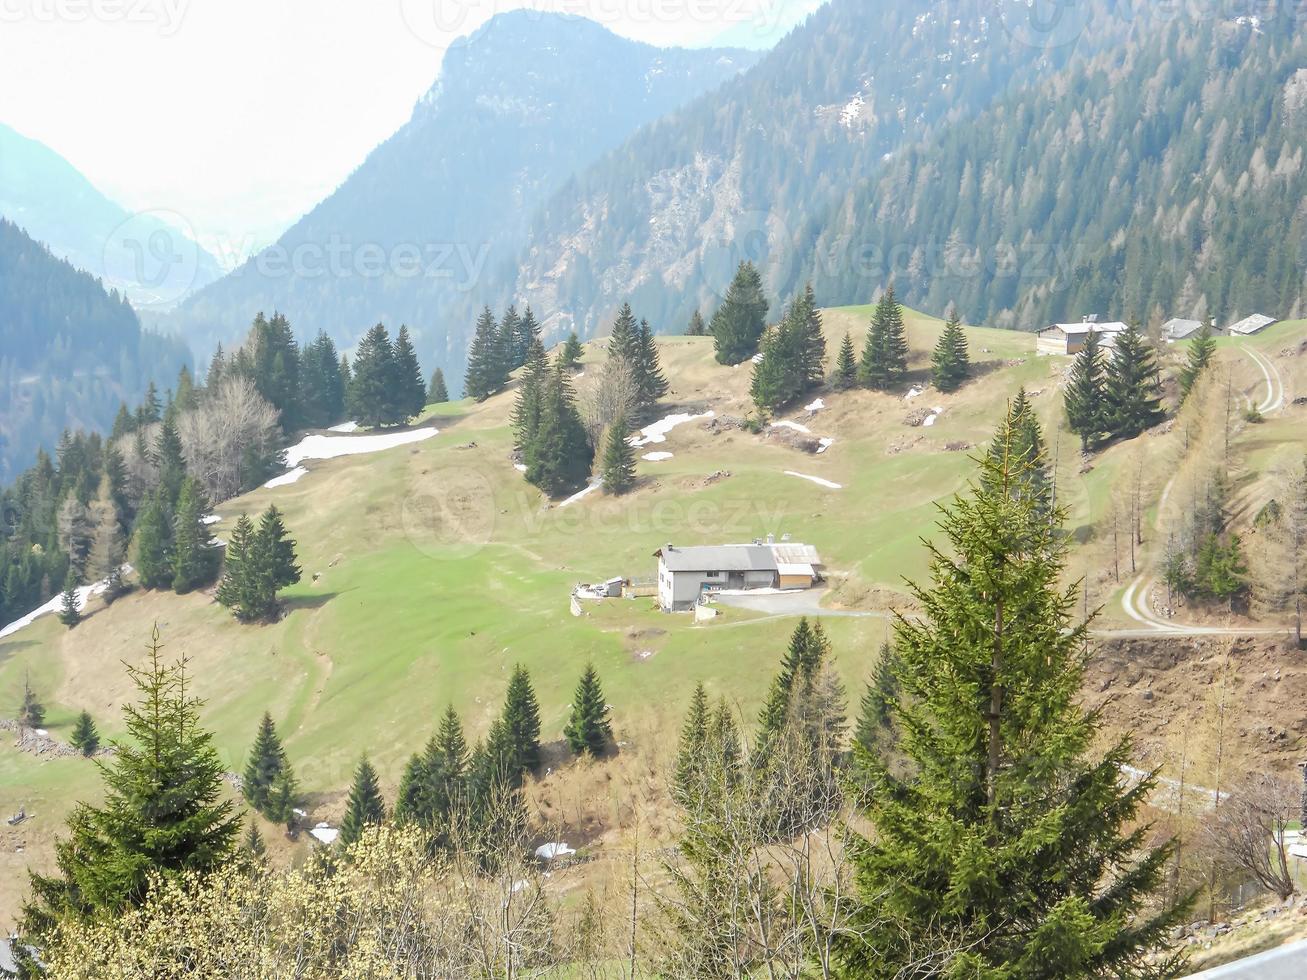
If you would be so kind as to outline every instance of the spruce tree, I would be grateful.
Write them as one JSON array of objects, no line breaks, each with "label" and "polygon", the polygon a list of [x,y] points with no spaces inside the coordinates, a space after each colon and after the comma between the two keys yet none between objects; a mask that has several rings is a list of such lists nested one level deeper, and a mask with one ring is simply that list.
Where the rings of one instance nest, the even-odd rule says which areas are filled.
[{"label": "spruce tree", "polygon": [[539,421],[534,436],[524,447],[527,480],[549,495],[559,496],[579,486],[590,473],[594,455],[576,407],[570,384],[560,366],[548,372],[541,396]]},{"label": "spruce tree", "polygon": [[709,330],[713,334],[717,362],[728,365],[738,364],[752,357],[756,352],[766,326],[766,317],[769,307],[764,291],[761,275],[752,263],[742,261],[729,287],[724,301],[714,314]]},{"label": "spruce tree", "polygon": [[937,389],[943,392],[952,392],[962,385],[970,374],[970,364],[967,340],[956,310],[952,310],[932,355],[932,382]]},{"label": "spruce tree", "polygon": [[637,408],[642,418],[667,393],[669,386],[661,368],[659,352],[648,320],[642,320],[637,330],[634,342],[632,367],[636,384],[636,400]]},{"label": "spruce tree", "polygon": [[634,486],[636,474],[635,452],[628,438],[629,429],[625,417],[619,417],[609,427],[604,439],[604,450],[601,466],[601,473],[605,491],[613,495],[624,495]]},{"label": "spruce tree", "polygon": [[588,664],[579,682],[573,697],[571,715],[564,731],[565,736],[572,751],[578,755],[586,753],[596,757],[602,755],[612,742],[613,737],[608,712],[598,676],[593,664]]},{"label": "spruce tree", "polygon": [[170,665],[163,663],[157,626],[144,667],[127,667],[139,699],[123,709],[129,738],[116,744],[115,754],[101,767],[106,791],[102,805],[78,804],[68,821],[71,836],[56,843],[57,872],[51,875],[31,874],[31,899],[24,908],[21,931],[25,939],[40,943],[64,917],[87,918],[118,913],[145,900],[157,877],[206,876],[232,860],[240,819],[224,796],[224,770],[209,733],[199,722],[203,702],[193,696],[185,659]]},{"label": "spruce tree", "polygon": [[450,400],[442,369],[438,367],[433,372],[427,391],[427,403],[432,404],[444,404]]},{"label": "spruce tree", "polygon": [[804,294],[798,299],[793,315],[796,321],[795,329],[800,333],[802,339],[799,344],[801,365],[799,371],[802,393],[822,385],[825,377],[826,344],[821,313],[817,305],[813,288],[810,282],[805,287]]},{"label": "spruce tree", "polygon": [[510,422],[514,435],[514,447],[525,455],[529,446],[533,444],[539,427],[545,388],[550,374],[549,360],[542,344],[536,339],[530,344],[524,369],[519,379],[517,396]]},{"label": "spruce tree", "polygon": [[850,334],[846,331],[837,356],[835,371],[832,380],[833,387],[838,390],[848,390],[857,386],[857,372],[858,368],[853,341]]},{"label": "spruce tree", "polygon": [[686,330],[686,335],[696,337],[706,336],[708,332],[707,326],[700,311],[696,309],[691,316],[689,323]]},{"label": "spruce tree", "polygon": [[341,847],[347,848],[358,841],[367,827],[379,825],[385,820],[385,806],[375,771],[365,756],[359,763],[349,795],[345,814],[340,825],[338,841]]},{"label": "spruce tree", "polygon": [[429,790],[429,775],[426,768],[423,754],[413,753],[405,765],[397,792],[393,815],[396,824],[409,824],[424,826],[426,818],[426,802]]},{"label": "spruce tree", "polygon": [[253,573],[249,563],[255,533],[253,525],[247,515],[242,514],[236,522],[224,553],[223,575],[216,593],[216,600],[244,621],[257,606],[251,590]]},{"label": "spruce tree", "polygon": [[176,507],[182,486],[186,478],[186,469],[181,441],[176,427],[175,416],[172,412],[165,416],[155,448],[155,457],[157,461],[159,476],[157,492],[170,512]]},{"label": "spruce tree", "polygon": [[803,688],[811,688],[829,653],[829,643],[819,622],[810,625],[805,615],[792,634],[778,674],[774,680],[759,717],[759,733],[756,742],[758,756],[765,756],[771,744],[781,733],[785,726],[797,693]]},{"label": "spruce tree", "polygon": [[499,341],[499,330],[493,313],[487,305],[477,320],[474,335],[469,350],[465,382],[464,394],[479,402],[484,401],[501,388],[506,378]]},{"label": "spruce tree", "polygon": [[66,575],[60,602],[59,621],[65,626],[71,629],[80,623],[82,618],[79,606],[78,595],[79,582],[75,570],[70,567]]},{"label": "spruce tree", "polygon": [[138,408],[136,416],[137,423],[136,428],[140,429],[150,424],[161,421],[161,407],[157,388],[154,382],[150,381],[148,385],[146,394]]},{"label": "spruce tree", "polygon": [[173,543],[171,555],[173,576],[171,585],[176,593],[183,594],[210,583],[216,571],[217,556],[209,545],[211,535],[203,520],[208,510],[208,501],[198,481],[187,477],[182,487],[174,520]]},{"label": "spruce tree", "polygon": [[866,386],[878,390],[888,390],[900,383],[906,373],[908,351],[901,307],[896,300],[892,283],[885,290],[874,311],[869,327],[859,368],[860,379]]},{"label": "spruce tree", "polygon": [[275,820],[270,807],[273,788],[279,776],[290,767],[270,713],[265,713],[262,719],[242,775],[242,792],[247,802],[256,810]]},{"label": "spruce tree", "polygon": [[249,551],[246,567],[255,602],[255,618],[268,618],[276,611],[278,591],[301,580],[301,570],[296,561],[295,541],[288,536],[276,505],[270,505],[261,518]]},{"label": "spruce tree", "polygon": [[571,331],[561,351],[560,364],[566,369],[572,369],[578,364],[584,353],[584,349],[575,331]]},{"label": "spruce tree", "polygon": [[1070,428],[1081,437],[1082,452],[1090,452],[1108,430],[1106,387],[1099,333],[1092,330],[1087,336],[1085,346],[1077,356],[1069,375],[1064,397],[1066,411]]},{"label": "spruce tree", "polygon": [[1161,387],[1155,352],[1151,345],[1132,323],[1126,330],[1117,334],[1112,357],[1108,365],[1105,392],[1109,431],[1117,438],[1133,438],[1160,422],[1166,416],[1161,406]]},{"label": "spruce tree", "polygon": [[361,425],[369,427],[394,424],[405,418],[401,404],[395,348],[384,325],[379,323],[368,330],[357,347],[346,399],[348,414]]},{"label": "spruce tree", "polygon": [[287,432],[298,430],[302,423],[300,368],[300,352],[292,329],[285,315],[275,312],[269,320],[261,312],[257,315],[251,331],[251,342],[245,346],[250,354],[252,379],[258,392],[280,412],[282,429]]},{"label": "spruce tree", "polygon": [[392,398],[396,406],[395,421],[401,424],[422,413],[427,401],[427,389],[423,379],[421,369],[406,325],[402,324],[393,347],[394,358],[395,388]]},{"label": "spruce tree", "polygon": [[892,728],[892,706],[898,694],[893,647],[887,642],[882,645],[873,673],[860,704],[860,712],[854,734],[855,744],[874,757],[880,753],[880,736]]},{"label": "spruce tree", "polygon": [[837,956],[850,976],[892,976],[938,957],[950,976],[987,977],[1043,976],[1074,977],[1169,975],[1170,963],[1142,964],[1145,953],[1166,948],[1168,932],[1186,909],[1151,910],[1149,899],[1164,879],[1172,848],[1149,849],[1150,828],[1136,819],[1156,784],[1151,776],[1128,788],[1119,775],[1132,756],[1128,738],[1095,757],[1101,716],[1079,706],[1088,652],[1087,623],[1073,623],[1077,589],[1060,585],[1065,562],[1059,514],[1051,521],[1012,485],[1025,478],[1019,454],[1007,450],[1005,471],[986,457],[978,484],[944,511],[941,524],[948,546],[931,548],[931,586],[913,588],[924,617],[895,624],[896,672],[901,694],[890,706],[907,764],[902,768],[857,748],[870,785],[860,804],[872,834],[849,828],[857,894],[851,928],[832,938]]},{"label": "spruce tree", "polygon": [[136,421],[135,417],[128,408],[125,402],[121,402],[111,429],[110,440],[115,442],[123,436],[134,432],[136,428]]},{"label": "spruce tree", "polygon": [[541,328],[529,303],[520,318],[515,345],[515,366],[520,368],[526,361],[527,355],[533,343],[542,341]]},{"label": "spruce tree", "polygon": [[[1038,418],[1023,386],[1008,407],[1005,417],[1000,421],[988,452],[991,468],[987,472],[1012,472],[1008,482],[1011,492],[1031,501],[1037,512],[1047,514],[1052,503],[1050,478],[1047,455]],[[1004,453],[1012,453],[1012,460],[1007,462],[1003,458]]]},{"label": "spruce tree", "polygon": [[250,820],[245,836],[242,841],[242,848],[253,862],[260,866],[265,862],[267,851],[266,844],[254,820]]},{"label": "spruce tree", "polygon": [[[498,325],[497,338],[500,360],[505,375],[519,367],[525,362],[526,349],[520,334],[521,319],[514,305],[509,305]],[[519,343],[523,344],[519,350]]]},{"label": "spruce tree", "polygon": [[439,843],[448,843],[449,828],[454,816],[469,803],[470,758],[467,744],[459,717],[451,704],[447,708],[435,736],[428,744],[423,761],[428,783],[428,790],[425,801],[427,827],[435,832]]},{"label": "spruce tree", "polygon": [[70,743],[84,756],[89,757],[94,755],[98,750],[100,743],[99,733],[89,712],[83,710],[79,715],[70,737]]},{"label": "spruce tree", "polygon": [[692,808],[699,799],[704,787],[704,773],[710,718],[708,696],[701,681],[694,690],[680,736],[672,790],[673,797],[683,808]]},{"label": "spruce tree", "polygon": [[508,754],[506,762],[509,769],[514,775],[536,771],[540,761],[540,721],[538,704],[526,669],[520,664],[515,667],[508,686],[502,717],[504,741]]},{"label": "spruce tree", "polygon": [[633,373],[638,354],[639,336],[639,327],[629,302],[626,302],[620,309],[611,328],[608,346],[608,357],[621,359],[632,365]]},{"label": "spruce tree", "polygon": [[25,674],[23,696],[19,707],[17,720],[20,728],[34,728],[39,727],[44,723],[45,715],[45,709],[30,686],[30,678]]},{"label": "spruce tree", "polygon": [[341,373],[340,357],[329,335],[320,330],[316,337],[303,348],[300,357],[300,418],[303,425],[312,428],[328,427],[341,421],[345,413],[346,388]]},{"label": "spruce tree", "polygon": [[291,830],[295,822],[294,807],[298,797],[298,784],[290,767],[287,763],[278,774],[274,781],[270,792],[266,814],[269,819],[281,823]]},{"label": "spruce tree", "polygon": [[1199,377],[1210,363],[1216,351],[1216,343],[1213,336],[1212,321],[1209,316],[1189,346],[1186,362],[1179,374],[1180,399],[1182,403],[1186,399]]}]

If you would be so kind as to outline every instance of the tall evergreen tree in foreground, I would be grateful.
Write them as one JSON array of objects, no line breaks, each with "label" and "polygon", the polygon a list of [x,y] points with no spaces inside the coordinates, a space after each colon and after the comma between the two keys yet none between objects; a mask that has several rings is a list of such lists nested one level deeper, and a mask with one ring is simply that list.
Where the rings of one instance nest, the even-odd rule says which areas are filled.
[{"label": "tall evergreen tree in foreground", "polygon": [[729,287],[724,301],[713,315],[709,329],[714,338],[717,361],[732,366],[750,358],[757,352],[759,342],[765,329],[769,304],[765,296],[761,275],[751,262],[742,262]]},{"label": "tall evergreen tree in foreground", "polygon": [[338,842],[343,847],[348,847],[358,841],[367,827],[379,825],[385,820],[385,806],[375,771],[365,756],[359,763],[348,799],[346,811],[340,826]]},{"label": "tall evergreen tree in foreground", "polygon": [[970,363],[968,346],[958,313],[953,309],[950,314],[932,355],[932,382],[937,389],[943,392],[951,392],[960,387],[970,374]]},{"label": "tall evergreen tree in foreground", "polygon": [[1133,324],[1116,336],[1113,354],[1108,366],[1106,384],[1107,415],[1109,430],[1116,438],[1133,438],[1162,421],[1165,415],[1161,405],[1161,387],[1155,352],[1147,338]]},{"label": "tall evergreen tree in foreground", "polygon": [[1087,335],[1085,346],[1077,356],[1070,373],[1064,396],[1064,400],[1070,429],[1081,437],[1082,452],[1090,452],[1109,429],[1106,383],[1099,332],[1092,331]]},{"label": "tall evergreen tree in foreground", "polygon": [[900,383],[906,373],[908,351],[902,311],[896,299],[893,286],[889,284],[875,307],[867,333],[859,369],[860,378],[865,385],[875,390],[888,390]]},{"label": "tall evergreen tree in foreground", "polygon": [[[832,939],[849,975],[882,977],[910,972],[926,958],[938,963],[931,975],[958,977],[1135,977],[1171,975],[1175,965],[1165,959],[1169,930],[1186,909],[1153,912],[1148,902],[1163,880],[1171,847],[1149,849],[1150,828],[1136,820],[1156,781],[1150,776],[1127,788],[1120,773],[1132,757],[1129,739],[1118,740],[1102,757],[1092,757],[1101,719],[1078,704],[1087,656],[1087,623],[1073,623],[1078,587],[1063,588],[1064,549],[1057,525],[1013,486],[1027,477],[1019,453],[1010,450],[982,461],[981,480],[944,511],[941,526],[949,546],[930,548],[932,585],[913,589],[925,615],[895,623],[897,694],[890,707],[908,764],[905,771],[858,748],[870,785],[862,803],[873,833],[849,832],[859,904],[852,929]],[[1019,435],[1008,426],[1002,440],[1011,448]],[[1144,956],[1160,951],[1164,961],[1146,964]]]},{"label": "tall evergreen tree in foreground", "polygon": [[384,325],[379,322],[367,332],[359,343],[353,363],[346,401],[348,414],[361,425],[368,427],[393,424],[398,421],[400,411],[396,388],[397,367],[394,346]]},{"label": "tall evergreen tree in foreground", "polygon": [[487,305],[477,320],[474,335],[469,350],[464,393],[479,402],[487,399],[502,387],[507,377],[499,336],[499,332],[493,312]]},{"label": "tall evergreen tree in foreground", "polygon": [[210,583],[216,573],[218,556],[209,545],[212,536],[203,520],[208,511],[209,503],[199,482],[188,477],[182,487],[174,520],[172,559],[172,588],[180,595]]},{"label": "tall evergreen tree in foreground", "polygon": [[394,353],[395,389],[392,396],[397,408],[397,421],[403,422],[422,413],[427,401],[427,388],[424,382],[420,365],[407,326],[402,323],[393,348]]},{"label": "tall evergreen tree in foreground", "polygon": [[681,732],[672,789],[673,798],[684,808],[692,808],[704,789],[702,779],[709,727],[710,711],[707,694],[701,681],[694,690]]},{"label": "tall evergreen tree in foreground", "polygon": [[[988,479],[991,472],[1010,472],[1009,491],[1031,501],[1037,512],[1047,514],[1052,504],[1051,492],[1052,488],[1048,465],[1048,459],[1040,425],[1033,406],[1023,386],[1008,407],[1006,415],[1000,422],[987,454],[994,467],[982,474],[981,480]],[[1005,466],[1005,454],[1012,456],[1013,465]]]},{"label": "tall evergreen tree in foreground", "polygon": [[70,736],[70,743],[84,756],[88,757],[94,755],[98,750],[100,743],[100,736],[92,718],[88,712],[84,710],[80,713]]},{"label": "tall evergreen tree in foreground", "polygon": [[288,536],[279,512],[273,504],[263,515],[257,529],[244,513],[239,518],[226,548],[223,577],[216,592],[217,602],[231,610],[243,623],[270,619],[278,610],[277,595],[279,590],[299,581],[301,570],[296,561],[295,542]]},{"label": "tall evergreen tree in foreground", "polygon": [[626,493],[634,486],[636,473],[635,452],[628,439],[628,427],[625,417],[619,417],[609,427],[604,439],[604,448],[601,464],[601,474],[605,491],[613,495],[621,495]]},{"label": "tall evergreen tree in foreground", "polygon": [[535,771],[540,765],[540,720],[538,703],[527,670],[520,664],[515,667],[508,686],[501,721],[503,725],[505,741],[509,754],[506,764],[514,775]]},{"label": "tall evergreen tree in foreground", "polygon": [[166,588],[171,586],[174,573],[171,560],[172,528],[169,510],[157,491],[152,494],[138,515],[133,540],[135,548],[135,566],[141,585],[148,589]]},{"label": "tall evergreen tree in foreground", "polygon": [[538,421],[530,439],[523,446],[527,480],[548,494],[558,496],[582,484],[591,471],[593,452],[575,404],[570,382],[561,366],[548,370],[541,386]]},{"label": "tall evergreen tree in foreground", "polygon": [[612,732],[609,714],[598,676],[593,664],[588,664],[579,682],[573,697],[571,715],[565,729],[564,734],[573,752],[578,755],[585,753],[598,757],[612,744]]},{"label": "tall evergreen tree in foreground", "polygon": [[101,767],[106,791],[103,805],[79,804],[67,821],[71,836],[56,843],[57,872],[51,875],[30,874],[31,896],[23,911],[21,930],[24,940],[40,944],[65,916],[80,919],[119,912],[144,900],[155,876],[206,875],[231,860],[240,823],[231,803],[223,798],[223,767],[212,744],[212,736],[200,724],[199,713],[203,703],[192,695],[185,659],[169,666],[163,660],[156,626],[145,666],[127,668],[138,692],[138,701],[123,708],[129,739],[116,744],[117,752]]},{"label": "tall evergreen tree in foreground", "polygon": [[1213,335],[1212,321],[1210,315],[1204,322],[1198,333],[1190,344],[1185,365],[1178,375],[1181,403],[1186,399],[1199,377],[1211,362],[1216,350],[1216,344]]}]

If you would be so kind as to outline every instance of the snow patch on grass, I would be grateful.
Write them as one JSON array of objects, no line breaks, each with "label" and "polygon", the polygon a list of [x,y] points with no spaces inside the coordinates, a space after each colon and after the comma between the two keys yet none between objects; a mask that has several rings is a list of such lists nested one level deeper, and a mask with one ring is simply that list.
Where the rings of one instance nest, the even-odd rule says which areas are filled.
[{"label": "snow patch on grass", "polygon": [[922,422],[922,426],[932,426],[943,411],[943,407],[933,407],[930,413]]},{"label": "snow patch on grass", "polygon": [[678,413],[672,414],[645,427],[635,436],[630,437],[629,442],[634,448],[639,448],[649,444],[665,442],[668,434],[676,427],[685,423],[702,419],[712,418],[715,414],[711,409],[701,414],[695,415],[684,413]]},{"label": "snow patch on grass", "polygon": [[424,441],[439,434],[439,430],[431,427],[398,432],[373,434],[362,436],[343,436],[309,435],[286,451],[286,465],[292,468],[296,467],[306,460],[330,459],[344,456],[373,453],[408,444]]},{"label": "snow patch on grass", "polygon": [[297,466],[286,473],[269,480],[263,486],[266,488],[275,488],[292,484],[296,482],[308,472],[303,466]]},{"label": "snow patch on grass", "polygon": [[826,407],[823,399],[819,398],[804,407],[805,411],[814,412],[824,409]]},{"label": "snow patch on grass", "polygon": [[348,421],[328,428],[328,432],[347,433],[351,433],[359,430],[359,424],[355,421]]},{"label": "snow patch on grass", "polygon": [[784,427],[810,436],[811,432],[809,428],[799,423],[787,420],[781,420],[776,422],[771,423],[770,428]]},{"label": "snow patch on grass", "polygon": [[599,489],[603,484],[602,478],[597,478],[585,488],[558,504],[560,508],[566,507],[582,499],[593,492]]},{"label": "snow patch on grass", "polygon": [[817,454],[823,454],[836,441],[831,437],[822,437],[819,441],[819,447],[817,450]]},{"label": "snow patch on grass", "polygon": [[642,455],[643,460],[651,462],[658,462],[673,458],[673,452],[653,452]]},{"label": "snow patch on grass", "polygon": [[830,481],[823,478],[793,471],[784,471],[786,475],[804,479],[830,489],[840,490],[844,488],[841,484]]},{"label": "snow patch on grass", "polygon": [[[7,637],[30,625],[41,616],[62,611],[63,600],[62,592],[42,605],[23,616],[0,628],[0,638]],[[88,585],[79,587],[75,590],[77,610],[84,611],[90,598],[104,592],[107,587],[107,579]],[[130,574],[132,567],[125,563],[122,567],[122,575]]]}]

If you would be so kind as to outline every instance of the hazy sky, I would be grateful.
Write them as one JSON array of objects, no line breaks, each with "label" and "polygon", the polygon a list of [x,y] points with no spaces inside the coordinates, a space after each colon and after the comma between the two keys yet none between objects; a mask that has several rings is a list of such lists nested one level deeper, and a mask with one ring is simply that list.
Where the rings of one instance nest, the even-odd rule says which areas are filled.
[{"label": "hazy sky", "polygon": [[590,16],[622,34],[659,45],[706,45],[727,33],[733,43],[764,47],[822,0],[0,0],[0,120],[60,153],[106,193],[130,209],[167,209],[183,216],[210,250],[239,254],[268,241],[337,186],[373,147],[405,122],[415,101],[434,81],[445,46],[500,11],[524,6]]}]

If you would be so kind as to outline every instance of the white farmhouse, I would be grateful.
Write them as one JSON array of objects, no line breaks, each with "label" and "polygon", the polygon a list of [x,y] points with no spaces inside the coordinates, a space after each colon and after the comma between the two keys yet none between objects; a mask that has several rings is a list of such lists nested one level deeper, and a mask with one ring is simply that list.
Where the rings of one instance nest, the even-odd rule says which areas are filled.
[{"label": "white farmhouse", "polygon": [[815,547],[787,541],[777,542],[770,540],[744,544],[680,547],[668,544],[654,554],[658,559],[658,595],[661,608],[666,611],[682,611],[691,609],[707,595],[724,590],[749,590],[775,588],[796,589],[808,588],[822,580],[823,566]]},{"label": "white farmhouse", "polygon": [[1228,328],[1228,333],[1233,336],[1250,336],[1260,332],[1278,321],[1274,318],[1260,314],[1253,314],[1232,324]]},{"label": "white farmhouse", "polygon": [[1100,346],[1105,349],[1113,348],[1117,334],[1128,329],[1126,324],[1119,322],[1098,322],[1093,318],[1087,317],[1079,323],[1056,323],[1039,331],[1037,342],[1037,355],[1042,356],[1071,355],[1079,353],[1084,347],[1090,333],[1100,334]]}]

